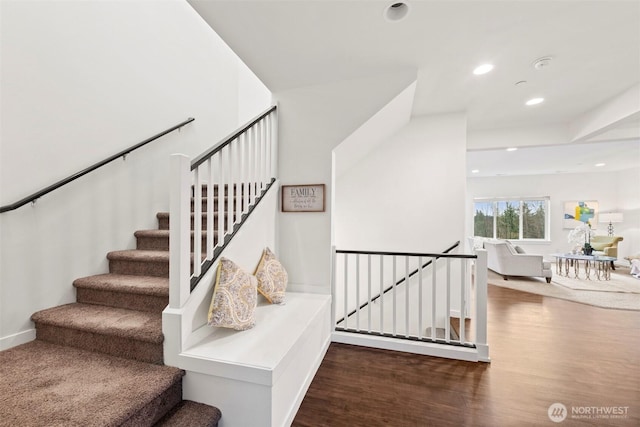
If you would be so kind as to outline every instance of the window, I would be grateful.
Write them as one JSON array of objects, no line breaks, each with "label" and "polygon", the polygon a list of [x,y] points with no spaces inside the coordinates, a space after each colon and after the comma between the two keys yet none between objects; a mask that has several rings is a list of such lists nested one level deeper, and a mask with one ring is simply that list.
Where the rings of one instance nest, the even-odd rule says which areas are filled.
[{"label": "window", "polygon": [[537,198],[509,198],[474,200],[474,236],[514,240],[548,240],[549,208],[549,197],[541,197]]}]

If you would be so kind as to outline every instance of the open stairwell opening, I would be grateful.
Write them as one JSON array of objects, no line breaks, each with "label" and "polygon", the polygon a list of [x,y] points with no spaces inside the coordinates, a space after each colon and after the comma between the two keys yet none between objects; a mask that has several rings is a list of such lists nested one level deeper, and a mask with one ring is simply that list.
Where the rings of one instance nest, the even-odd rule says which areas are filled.
[{"label": "open stairwell opening", "polygon": [[[413,253],[334,250],[333,307],[334,330],[333,341],[393,350],[472,361],[489,361],[488,348],[486,340],[486,252],[480,251],[476,254],[461,254],[453,252],[460,244],[456,243],[440,253]],[[474,328],[471,332],[465,325],[471,317],[474,321]]]}]

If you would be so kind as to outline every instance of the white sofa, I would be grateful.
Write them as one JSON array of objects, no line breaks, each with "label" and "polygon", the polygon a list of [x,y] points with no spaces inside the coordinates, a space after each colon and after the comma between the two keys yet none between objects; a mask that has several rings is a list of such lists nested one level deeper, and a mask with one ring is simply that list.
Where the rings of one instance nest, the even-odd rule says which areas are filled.
[{"label": "white sofa", "polygon": [[547,283],[551,283],[552,271],[550,262],[544,261],[542,255],[535,255],[518,252],[510,242],[504,241],[494,242],[486,241],[483,246],[487,251],[487,262],[488,268],[503,276],[506,281],[509,276],[519,276],[542,277],[546,279]]}]

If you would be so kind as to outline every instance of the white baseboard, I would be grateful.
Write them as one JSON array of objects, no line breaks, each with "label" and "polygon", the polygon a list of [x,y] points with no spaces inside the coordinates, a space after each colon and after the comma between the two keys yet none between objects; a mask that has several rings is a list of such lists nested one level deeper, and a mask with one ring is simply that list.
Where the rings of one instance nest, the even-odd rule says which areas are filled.
[{"label": "white baseboard", "polygon": [[0,351],[8,349],[31,341],[35,340],[36,336],[36,332],[35,329],[30,329],[26,331],[4,337],[0,337]]}]

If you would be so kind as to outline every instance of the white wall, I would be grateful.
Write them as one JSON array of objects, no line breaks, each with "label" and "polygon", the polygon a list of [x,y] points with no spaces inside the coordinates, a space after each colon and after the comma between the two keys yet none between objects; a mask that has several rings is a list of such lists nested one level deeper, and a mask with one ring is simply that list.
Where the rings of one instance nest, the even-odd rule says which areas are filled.
[{"label": "white wall", "polygon": [[156,227],[155,212],[168,210],[167,178],[169,153],[177,152],[195,156],[268,106],[267,90],[189,5],[181,0],[157,2],[139,1],[117,2],[1,1],[1,63],[0,204],[8,204],[192,116],[197,121],[147,147],[39,200],[35,206],[26,206],[0,216],[0,348],[14,345],[33,335],[30,315],[38,310],[74,300],[73,279],[107,271],[106,252],[134,247],[134,230]]},{"label": "white wall", "polygon": [[336,187],[335,241],[338,249],[427,252],[439,253],[458,240],[463,240],[465,219],[466,118],[462,113],[413,118],[407,126],[346,173],[337,178]]},{"label": "white wall", "polygon": [[413,81],[410,85],[342,142],[334,151],[335,157],[335,175],[339,176],[347,171],[368,154],[409,123],[410,119],[417,82]]},{"label": "white wall", "polygon": [[[618,257],[621,261],[626,255],[640,253],[640,189],[638,185],[640,181],[640,168],[617,172],[605,172],[578,174],[570,174],[500,177],[468,178],[467,223],[467,235],[473,235],[473,199],[481,197],[528,196],[550,196],[550,213],[551,217],[550,242],[544,243],[518,243],[528,252],[546,255],[549,260],[554,259],[549,254],[556,252],[565,252],[571,249],[567,240],[569,229],[562,229],[563,205],[565,201],[576,200],[598,200],[600,212],[619,211],[624,212],[624,223],[615,225],[615,235],[621,235],[624,239],[618,246]],[[607,234],[606,224],[597,224],[596,234]]]},{"label": "white wall", "polygon": [[410,84],[415,78],[415,73],[401,73],[295,89],[274,94],[279,106],[279,173],[282,184],[326,184],[326,211],[322,213],[280,213],[278,221],[279,233],[279,257],[289,272],[289,283],[295,288],[326,293],[330,292],[331,246],[332,150]]}]

